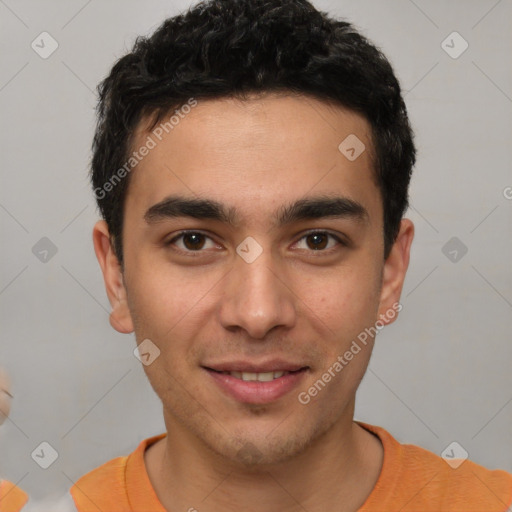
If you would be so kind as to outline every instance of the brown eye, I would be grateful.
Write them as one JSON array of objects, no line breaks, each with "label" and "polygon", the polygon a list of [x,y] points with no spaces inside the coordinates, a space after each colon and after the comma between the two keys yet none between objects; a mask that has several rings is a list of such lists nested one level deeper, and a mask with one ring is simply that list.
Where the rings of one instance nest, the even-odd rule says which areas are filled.
[{"label": "brown eye", "polygon": [[325,249],[328,242],[328,236],[324,233],[314,233],[307,236],[308,244],[309,248],[316,250]]},{"label": "brown eye", "polygon": [[[203,233],[192,231],[186,231],[181,233],[165,244],[169,246],[175,246],[177,250],[184,253],[199,252],[204,252],[203,249],[212,248],[216,246],[212,239]],[[208,248],[208,242],[210,245]]]},{"label": "brown eye", "polygon": [[[301,249],[305,249],[311,251],[330,252],[331,249],[335,249],[337,245],[344,246],[346,245],[340,238],[335,235],[328,232],[322,231],[316,231],[305,234],[297,243],[300,244],[304,239],[305,243],[302,247],[298,247]],[[329,245],[331,239],[336,242]]]},{"label": "brown eye", "polygon": [[183,244],[187,249],[192,250],[197,250],[202,248],[204,244],[204,240],[205,236],[201,234],[197,233],[187,233],[182,236]]}]

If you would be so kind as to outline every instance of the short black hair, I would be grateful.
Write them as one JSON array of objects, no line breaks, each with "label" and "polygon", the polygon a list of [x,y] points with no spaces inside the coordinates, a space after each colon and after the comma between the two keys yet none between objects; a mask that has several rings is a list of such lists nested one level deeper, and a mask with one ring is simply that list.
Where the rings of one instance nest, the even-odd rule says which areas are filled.
[{"label": "short black hair", "polygon": [[183,13],[164,21],[151,36],[137,38],[131,51],[116,62],[109,74],[98,86],[97,126],[93,142],[91,178],[99,209],[108,226],[116,256],[123,266],[122,231],[124,206],[131,168],[138,162],[129,160],[133,135],[143,118],[153,119],[153,127],[166,115],[193,99],[246,98],[247,94],[279,92],[304,95],[336,104],[361,114],[371,125],[376,183],[380,189],[384,213],[384,258],[388,256],[399,230],[401,220],[408,206],[408,189],[416,154],[412,131],[398,81],[387,58],[349,23],[319,11],[307,0],[211,0],[198,3]]}]

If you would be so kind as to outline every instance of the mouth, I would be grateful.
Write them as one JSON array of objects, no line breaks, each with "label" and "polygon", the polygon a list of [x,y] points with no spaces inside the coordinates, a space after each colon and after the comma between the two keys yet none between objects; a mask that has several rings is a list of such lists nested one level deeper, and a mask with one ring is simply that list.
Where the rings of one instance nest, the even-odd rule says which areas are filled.
[{"label": "mouth", "polygon": [[308,366],[297,366],[283,365],[272,368],[265,368],[263,372],[260,368],[252,367],[248,369],[246,364],[244,369],[239,366],[235,369],[202,367],[221,391],[225,394],[239,402],[258,404],[264,404],[273,402],[289,393],[300,384],[309,370]]},{"label": "mouth", "polygon": [[230,371],[221,371],[210,368],[205,368],[208,370],[225,375],[229,375],[233,377],[247,382],[250,381],[269,382],[282,377],[289,374],[294,373],[300,372],[307,369],[307,367],[304,367],[297,370],[292,371],[286,370],[276,370],[264,372],[252,372]]}]

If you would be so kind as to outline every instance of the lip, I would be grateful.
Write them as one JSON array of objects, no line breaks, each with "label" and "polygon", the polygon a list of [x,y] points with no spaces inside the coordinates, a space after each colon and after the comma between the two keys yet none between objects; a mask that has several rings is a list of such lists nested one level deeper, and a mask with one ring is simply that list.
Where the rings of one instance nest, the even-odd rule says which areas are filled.
[{"label": "lip", "polygon": [[289,362],[282,359],[273,359],[258,364],[242,360],[238,360],[215,364],[204,365],[203,368],[216,370],[220,372],[225,371],[232,372],[230,371],[262,373],[273,371],[289,371],[291,372],[299,370],[303,368],[307,368],[307,365]]},{"label": "lip", "polygon": [[[297,387],[304,378],[308,371],[308,367],[300,367],[295,370],[287,370],[293,372],[268,382],[252,381],[244,381],[228,374],[224,374],[207,367],[203,367],[213,381],[224,393],[240,402],[255,404],[267,404],[275,401],[287,394]],[[234,368],[262,368],[262,366],[257,366],[253,365],[243,366],[230,365],[230,369],[221,371],[237,371],[262,373],[266,370],[239,370]],[[285,367],[274,366],[265,371],[281,370]]]}]

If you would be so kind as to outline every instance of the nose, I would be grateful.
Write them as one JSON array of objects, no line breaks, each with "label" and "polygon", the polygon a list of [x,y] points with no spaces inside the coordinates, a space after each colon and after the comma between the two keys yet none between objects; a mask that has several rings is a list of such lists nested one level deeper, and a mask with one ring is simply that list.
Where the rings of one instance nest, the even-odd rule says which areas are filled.
[{"label": "nose", "polygon": [[263,339],[268,332],[279,327],[288,328],[294,327],[296,320],[296,298],[284,273],[279,271],[275,265],[273,267],[271,252],[264,250],[256,260],[249,263],[237,255],[232,269],[226,276],[223,287],[223,293],[221,305],[219,310],[220,322],[225,329],[232,331],[242,329],[253,339]]}]

